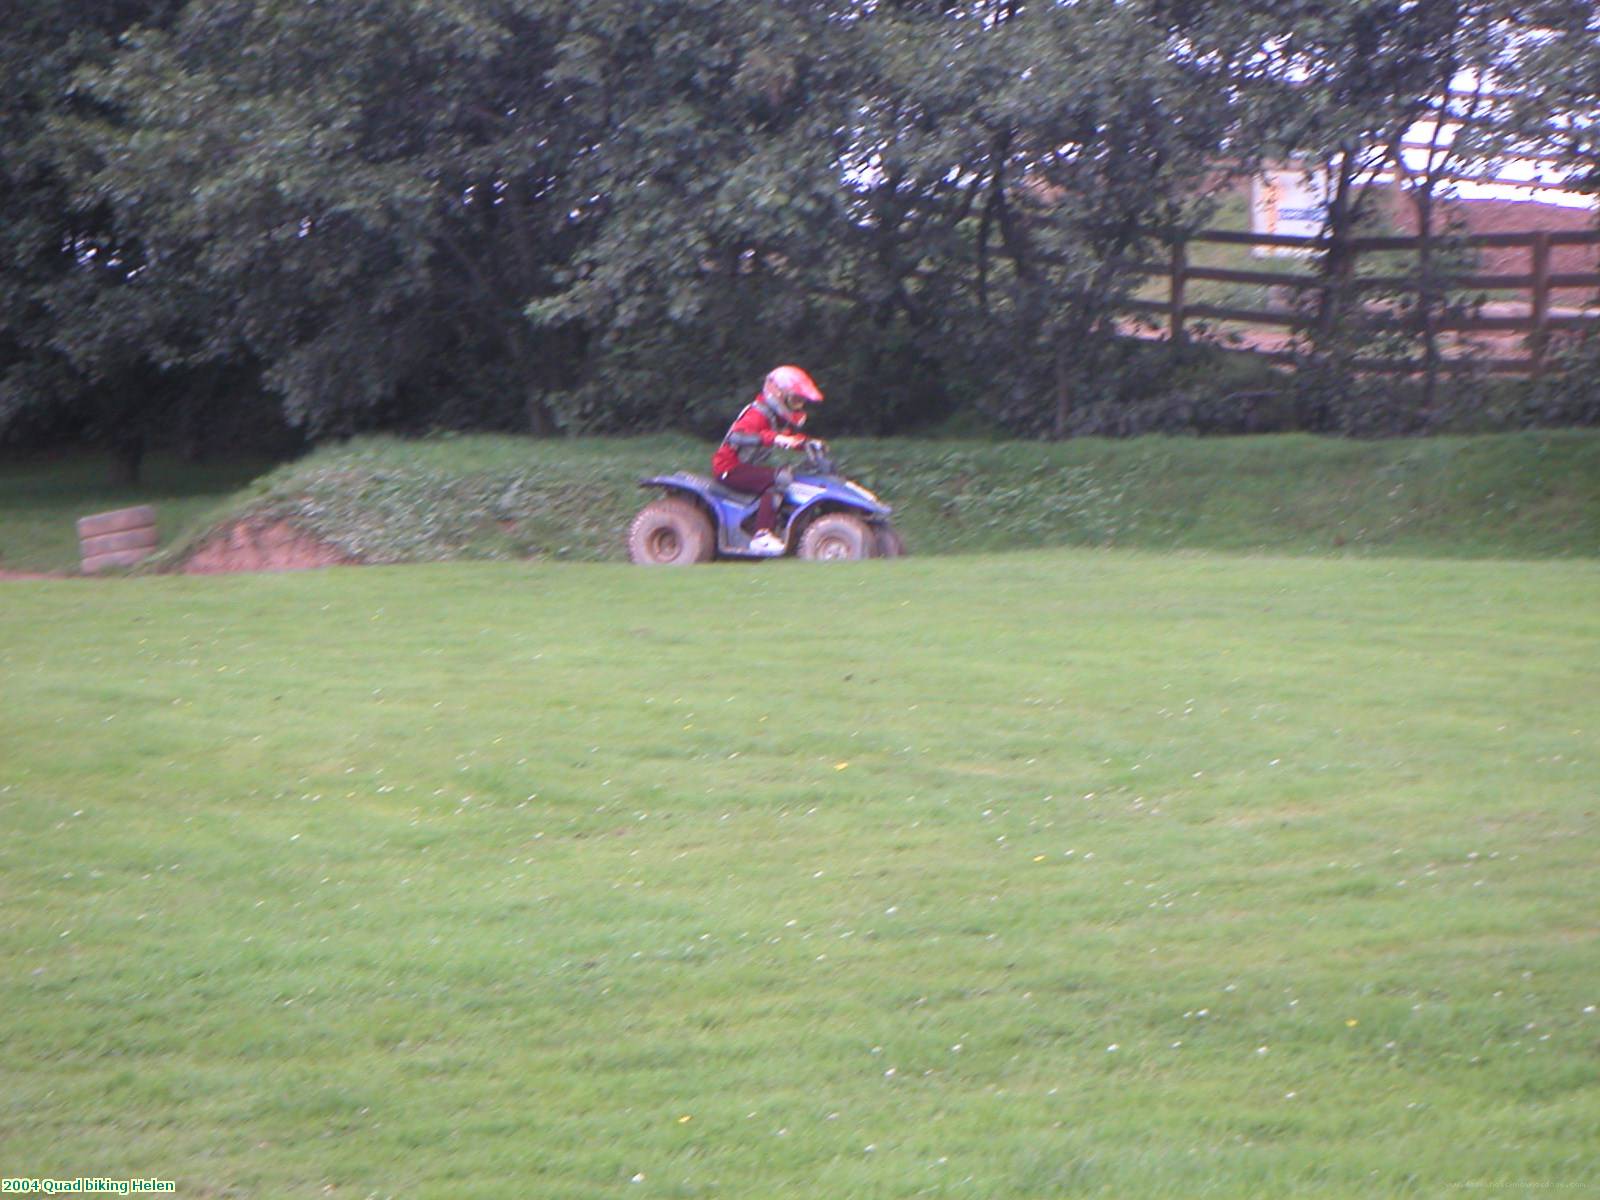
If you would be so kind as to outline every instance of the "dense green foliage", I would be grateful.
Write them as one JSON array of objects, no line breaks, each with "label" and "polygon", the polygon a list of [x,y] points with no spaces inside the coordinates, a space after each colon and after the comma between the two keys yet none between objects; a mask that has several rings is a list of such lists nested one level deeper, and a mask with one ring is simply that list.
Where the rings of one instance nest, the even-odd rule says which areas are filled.
[{"label": "dense green foliage", "polygon": [[622,566],[456,565],[245,578],[9,583],[0,607],[0,1118],[8,1176],[166,1178],[185,1195],[239,1200],[592,1198],[1282,1200],[1592,1188],[1597,1016],[1594,648],[1600,632],[1595,563],[1367,562],[1070,552],[736,570],[648,571]]},{"label": "dense green foliage", "polygon": [[[816,365],[850,430],[881,435],[975,408],[1023,433],[1078,434],[1104,380],[1124,375],[1115,307],[1161,239],[1204,224],[1218,192],[1263,156],[1305,155],[1336,169],[1335,233],[1356,228],[1363,180],[1394,161],[1401,132],[1444,108],[1463,72],[1501,79],[1560,104],[1484,103],[1442,171],[1533,148],[1578,183],[1591,181],[1600,71],[1591,6],[1487,0],[1299,0],[1222,5],[1175,0],[685,0],[418,0],[330,5],[288,0],[66,0],[28,7],[1,29],[0,187],[0,432],[36,441],[57,433],[101,436],[133,470],[146,444],[229,445],[288,426],[313,438],[373,429],[573,430],[709,429],[780,359]],[[1332,312],[1315,347],[1322,401],[1297,426],[1351,431],[1352,379]],[[1179,385],[1157,376],[1147,394],[1165,396]]]},{"label": "dense green foliage", "polygon": [[[1355,442],[1311,437],[1078,439],[1066,443],[849,439],[837,445],[843,467],[895,505],[895,521],[917,556],[1063,546],[1242,551],[1302,555],[1408,555],[1530,559],[1600,556],[1600,436],[1588,430]],[[502,436],[445,437],[416,441],[365,437],[280,467],[247,486],[238,470],[184,468],[166,455],[153,459],[149,482],[136,488],[93,487],[98,465],[88,460],[16,462],[0,475],[0,568],[69,571],[78,561],[72,521],[87,512],[136,503],[157,505],[164,549],[149,569],[177,567],[219,531],[241,520],[283,520],[352,556],[372,563],[513,557],[589,561],[622,559],[627,522],[648,496],[636,486],[640,478],[677,469],[705,471],[709,446],[681,437],[541,440]]]}]

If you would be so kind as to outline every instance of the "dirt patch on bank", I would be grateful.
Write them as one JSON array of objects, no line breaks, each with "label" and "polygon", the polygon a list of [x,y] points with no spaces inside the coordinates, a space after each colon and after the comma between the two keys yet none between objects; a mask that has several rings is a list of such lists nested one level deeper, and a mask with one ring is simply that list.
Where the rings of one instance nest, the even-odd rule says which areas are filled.
[{"label": "dirt patch on bank", "polygon": [[[254,518],[236,522],[213,533],[180,565],[170,569],[187,574],[210,574],[240,572],[278,572],[360,564],[361,560],[279,519]],[[0,565],[0,582],[78,578],[88,577],[75,572],[43,572],[8,569]]]},{"label": "dirt patch on bank", "polygon": [[195,574],[265,571],[288,571],[357,564],[360,560],[282,520],[246,519],[225,527],[207,539],[179,568],[184,573]]}]

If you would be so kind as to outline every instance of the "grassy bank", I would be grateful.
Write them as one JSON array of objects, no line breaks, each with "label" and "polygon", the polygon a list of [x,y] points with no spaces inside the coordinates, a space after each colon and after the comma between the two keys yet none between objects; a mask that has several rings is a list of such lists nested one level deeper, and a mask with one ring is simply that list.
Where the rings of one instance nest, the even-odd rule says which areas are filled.
[{"label": "grassy bank", "polygon": [[1600,632],[1594,564],[1292,560],[1072,552],[655,573],[614,565],[479,564],[266,576],[8,584],[0,613],[0,969],[0,1137],[7,1176],[171,1178],[180,1195],[248,1197],[1278,1197],[1439,1196],[1464,1188],[1591,1187],[1597,1023],[1594,654]]},{"label": "grassy bank", "polygon": [[[1297,436],[1226,439],[1079,440],[1063,444],[852,440],[837,445],[845,469],[895,503],[898,523],[916,553],[967,553],[1049,546],[1097,546],[1324,555],[1369,554],[1515,558],[1588,557],[1600,554],[1600,431],[1575,431],[1365,443]],[[153,501],[161,508],[168,563],[177,561],[225,519],[253,513],[282,517],[368,562],[512,558],[614,560],[623,557],[622,532],[641,499],[639,477],[676,469],[705,470],[709,447],[683,438],[599,439],[545,442],[491,436],[407,441],[374,437],[327,449],[277,469],[239,492],[240,472],[185,476],[168,464],[149,487],[121,494],[85,493],[81,468],[40,467],[8,472],[0,485],[0,566],[62,570],[74,564],[72,518],[97,506]]]},{"label": "grassy bank", "polygon": [[76,569],[79,560],[76,519],[89,514],[141,504],[155,504],[164,543],[208,525],[216,511],[249,484],[276,466],[267,460],[246,458],[195,465],[168,455],[153,455],[148,461],[141,484],[129,486],[110,483],[110,465],[100,456],[77,453],[0,457],[0,569],[27,571],[66,571]]}]

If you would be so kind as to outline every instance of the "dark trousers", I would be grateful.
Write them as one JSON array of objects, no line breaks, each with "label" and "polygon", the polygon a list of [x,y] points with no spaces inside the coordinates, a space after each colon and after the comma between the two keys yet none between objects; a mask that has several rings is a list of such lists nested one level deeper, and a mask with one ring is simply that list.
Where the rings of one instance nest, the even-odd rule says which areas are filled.
[{"label": "dark trousers", "polygon": [[719,476],[719,481],[736,490],[751,493],[760,493],[754,532],[771,531],[774,521],[778,498],[774,485],[776,472],[773,468],[743,463],[739,463],[731,469]]}]

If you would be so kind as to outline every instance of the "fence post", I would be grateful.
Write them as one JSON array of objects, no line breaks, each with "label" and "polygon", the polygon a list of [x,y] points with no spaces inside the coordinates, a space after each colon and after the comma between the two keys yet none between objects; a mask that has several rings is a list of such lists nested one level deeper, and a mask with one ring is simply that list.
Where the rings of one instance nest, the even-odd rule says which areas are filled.
[{"label": "fence post", "polygon": [[1321,290],[1321,307],[1316,319],[1314,340],[1319,350],[1327,350],[1330,344],[1346,325],[1345,309],[1350,299],[1350,280],[1354,275],[1357,250],[1349,244],[1350,240],[1347,230],[1334,229],[1323,249],[1321,268],[1323,279]]},{"label": "fence post", "polygon": [[1531,243],[1531,263],[1533,279],[1531,298],[1531,331],[1528,339],[1531,362],[1531,376],[1536,379],[1542,375],[1548,340],[1551,251],[1549,233],[1541,231],[1534,234]]},{"label": "fence post", "polygon": [[1180,238],[1172,243],[1170,263],[1169,326],[1169,337],[1175,347],[1185,339],[1185,295],[1187,276],[1186,240]]}]

